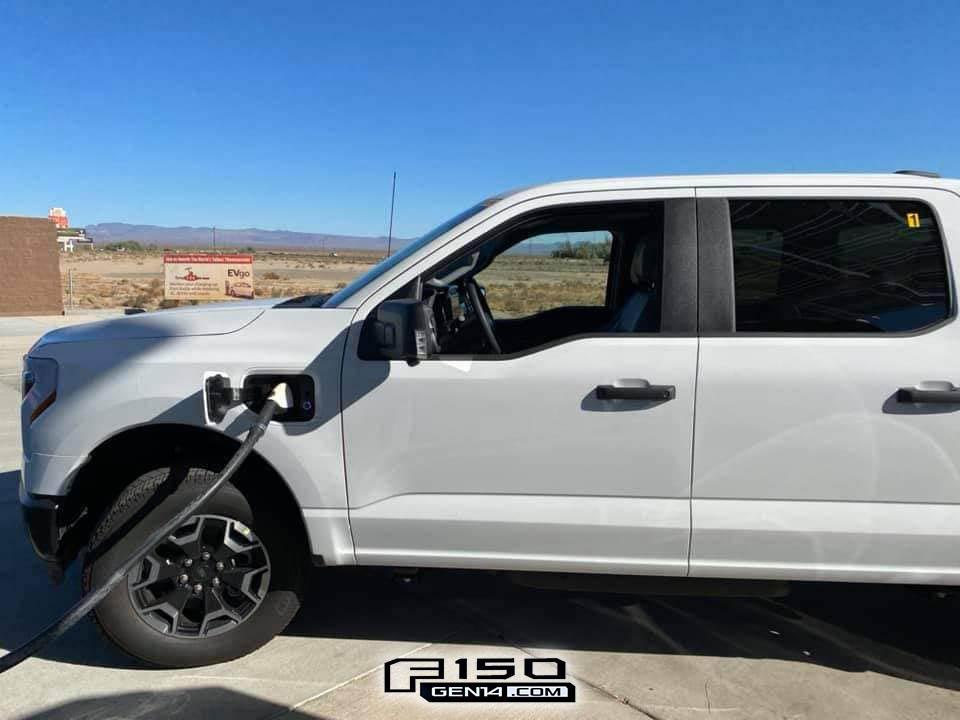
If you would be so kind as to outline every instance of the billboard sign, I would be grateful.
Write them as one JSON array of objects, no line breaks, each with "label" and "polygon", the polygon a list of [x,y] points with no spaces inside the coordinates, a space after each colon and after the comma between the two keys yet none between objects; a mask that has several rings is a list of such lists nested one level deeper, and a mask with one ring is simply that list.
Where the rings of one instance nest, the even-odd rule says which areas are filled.
[{"label": "billboard sign", "polygon": [[186,254],[164,254],[164,293],[166,299],[197,300],[218,300],[243,298],[252,299],[254,295],[253,274],[253,256],[240,254],[227,255],[198,253]]}]

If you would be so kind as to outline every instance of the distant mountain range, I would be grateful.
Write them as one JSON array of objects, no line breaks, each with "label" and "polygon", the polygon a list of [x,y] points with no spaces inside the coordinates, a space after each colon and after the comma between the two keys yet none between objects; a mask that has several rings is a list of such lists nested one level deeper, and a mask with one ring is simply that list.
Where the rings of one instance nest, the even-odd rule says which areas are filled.
[{"label": "distant mountain range", "polygon": [[[276,247],[351,250],[386,251],[387,236],[361,236],[298,232],[252,228],[230,229],[217,227],[216,232],[216,242],[218,246],[233,247]],[[86,226],[86,230],[97,245],[126,241],[135,241],[144,245],[152,244],[161,247],[198,246],[209,247],[213,244],[213,227],[169,227],[120,223],[100,223]],[[395,250],[407,243],[409,239],[393,238],[391,249]]]},{"label": "distant mountain range", "polygon": [[[352,250],[376,252],[386,252],[387,236],[362,236],[270,230],[254,228],[230,229],[217,227],[216,232],[216,243],[218,247],[291,248],[303,248],[326,250]],[[158,247],[213,247],[213,227],[172,227],[118,223],[100,223],[86,226],[85,230],[98,246],[127,241],[134,241],[144,245],[154,245]],[[552,242],[541,240],[533,245],[523,242],[508,250],[509,254],[546,256],[563,247],[565,243],[560,240],[564,235],[555,235],[556,241]],[[393,252],[410,242],[411,238],[393,238],[391,246]]]}]

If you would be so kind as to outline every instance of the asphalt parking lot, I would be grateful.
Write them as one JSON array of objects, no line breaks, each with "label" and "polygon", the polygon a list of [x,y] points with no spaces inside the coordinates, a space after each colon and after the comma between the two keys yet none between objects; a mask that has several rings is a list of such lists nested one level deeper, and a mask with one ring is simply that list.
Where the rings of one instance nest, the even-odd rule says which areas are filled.
[{"label": "asphalt parking lot", "polygon": [[[313,571],[309,601],[286,632],[258,652],[229,664],[176,671],[143,668],[109,646],[87,619],[40,655],[0,677],[0,716],[16,718],[295,718],[458,717],[698,718],[960,718],[960,630],[957,623],[960,602],[911,588],[844,585],[800,585],[785,599],[754,599],[641,596],[539,590],[519,587],[499,575],[435,571],[406,582],[384,572],[334,569]],[[0,548],[0,649],[9,650],[35,633],[78,598],[77,570],[73,568],[62,587],[53,587],[23,535],[16,498],[19,458],[17,370],[20,356],[39,332],[63,319],[0,319]],[[576,704],[433,705],[417,697],[384,693],[383,662],[397,658],[559,657],[565,661],[578,695]]]}]

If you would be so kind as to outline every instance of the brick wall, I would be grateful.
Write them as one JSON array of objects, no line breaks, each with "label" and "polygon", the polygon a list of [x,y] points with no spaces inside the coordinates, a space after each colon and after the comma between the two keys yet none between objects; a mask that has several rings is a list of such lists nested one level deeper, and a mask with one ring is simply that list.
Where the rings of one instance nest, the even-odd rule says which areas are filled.
[{"label": "brick wall", "polygon": [[0,216],[0,315],[40,315],[63,314],[61,282],[59,267],[59,254],[55,225],[46,218],[35,218]]}]

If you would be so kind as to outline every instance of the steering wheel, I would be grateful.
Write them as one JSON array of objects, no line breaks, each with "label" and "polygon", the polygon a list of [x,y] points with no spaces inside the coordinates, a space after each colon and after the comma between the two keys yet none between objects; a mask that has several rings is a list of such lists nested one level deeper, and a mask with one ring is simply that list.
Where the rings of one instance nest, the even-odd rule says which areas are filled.
[{"label": "steering wheel", "polygon": [[484,296],[480,291],[477,283],[474,278],[469,278],[464,285],[476,316],[491,348],[495,354],[502,354],[501,348],[495,336],[493,327],[494,321],[488,305]]}]

